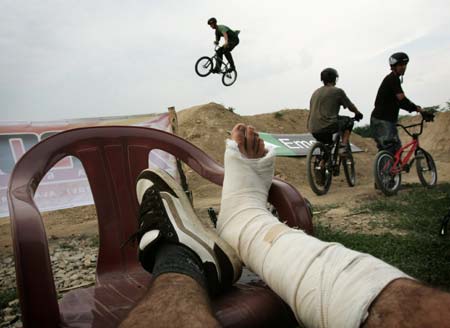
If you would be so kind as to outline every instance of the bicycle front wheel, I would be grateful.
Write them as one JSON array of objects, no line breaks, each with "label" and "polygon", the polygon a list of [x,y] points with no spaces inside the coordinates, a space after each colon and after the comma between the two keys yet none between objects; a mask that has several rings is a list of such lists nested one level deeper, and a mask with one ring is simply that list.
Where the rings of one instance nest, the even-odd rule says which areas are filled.
[{"label": "bicycle front wheel", "polygon": [[223,73],[222,79],[222,83],[226,86],[231,86],[235,82],[237,78],[237,74],[236,70],[231,70],[233,71]]},{"label": "bicycle front wheel", "polygon": [[332,178],[332,172],[329,170],[327,161],[331,155],[327,154],[327,150],[325,145],[320,142],[316,142],[311,148],[307,156],[307,178],[310,186],[314,193],[318,195],[323,195],[327,193],[330,187]]},{"label": "bicycle front wheel", "polygon": [[213,68],[213,62],[211,58],[206,56],[202,56],[204,57],[199,58],[196,63],[195,66],[195,70],[198,76],[199,75],[201,77],[205,77],[209,75],[212,72]]},{"label": "bicycle front wheel", "polygon": [[347,183],[351,187],[355,186],[356,182],[355,163],[352,155],[350,151],[342,160],[342,163]]},{"label": "bicycle front wheel", "polygon": [[432,157],[429,153],[422,149],[418,149],[415,156],[416,162],[417,173],[420,181],[423,186],[428,187],[433,187],[437,182],[437,170],[434,161]]},{"label": "bicycle front wheel", "polygon": [[374,166],[374,176],[376,185],[385,195],[390,196],[395,195],[400,187],[401,181],[401,173],[393,174],[391,170],[395,162],[393,156],[387,151],[380,151],[376,156]]}]

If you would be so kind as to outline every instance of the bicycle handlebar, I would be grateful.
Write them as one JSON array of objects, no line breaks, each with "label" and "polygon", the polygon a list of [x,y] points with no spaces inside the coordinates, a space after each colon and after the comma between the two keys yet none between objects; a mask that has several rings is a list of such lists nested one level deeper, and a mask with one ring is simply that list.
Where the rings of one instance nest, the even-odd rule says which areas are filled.
[{"label": "bicycle handlebar", "polygon": [[[422,118],[420,123],[413,124],[406,126],[397,123],[396,126],[400,127],[411,137],[418,136],[422,134],[423,130],[423,124],[425,121],[430,122],[428,121],[433,121],[434,115],[433,113],[429,112],[424,112],[427,114],[423,115],[422,113]],[[414,127],[417,127],[415,126],[420,126],[420,130],[419,133],[410,133],[407,129]]]}]

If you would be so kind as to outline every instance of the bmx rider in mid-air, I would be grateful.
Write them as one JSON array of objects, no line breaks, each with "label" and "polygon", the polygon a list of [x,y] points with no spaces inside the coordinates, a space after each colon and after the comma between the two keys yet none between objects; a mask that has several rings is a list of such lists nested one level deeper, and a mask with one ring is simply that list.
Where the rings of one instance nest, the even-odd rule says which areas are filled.
[{"label": "bmx rider in mid-air", "polygon": [[224,54],[230,65],[229,71],[234,71],[236,70],[233,58],[231,52],[239,43],[239,39],[238,35],[240,31],[231,29],[224,25],[217,25],[217,18],[211,17],[207,22],[210,27],[215,30],[215,44],[218,45],[221,37],[223,36],[225,41],[223,45],[217,49],[217,55],[220,61],[216,62],[216,66],[212,72],[219,73],[222,59]]}]

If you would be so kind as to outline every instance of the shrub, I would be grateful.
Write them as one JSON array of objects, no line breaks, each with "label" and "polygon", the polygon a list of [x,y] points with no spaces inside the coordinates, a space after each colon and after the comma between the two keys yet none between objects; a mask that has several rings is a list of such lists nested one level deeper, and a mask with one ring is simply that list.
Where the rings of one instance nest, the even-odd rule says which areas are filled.
[{"label": "shrub", "polygon": [[277,119],[281,119],[283,117],[283,113],[279,111],[275,113],[274,112],[274,117]]}]

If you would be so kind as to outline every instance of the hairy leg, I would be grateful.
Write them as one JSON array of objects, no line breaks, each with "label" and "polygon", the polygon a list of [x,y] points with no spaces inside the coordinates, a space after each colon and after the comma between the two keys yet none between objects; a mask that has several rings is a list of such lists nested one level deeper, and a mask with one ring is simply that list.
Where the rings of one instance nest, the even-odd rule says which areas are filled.
[{"label": "hairy leg", "polygon": [[343,145],[347,145],[348,144],[351,132],[350,130],[345,130],[343,133],[342,139],[342,143]]},{"label": "hairy leg", "polygon": [[147,294],[144,298],[130,313],[120,327],[122,328],[131,327],[135,328],[144,327],[160,328],[171,327],[187,327],[191,328],[202,327],[220,327],[220,325],[213,315],[208,296],[206,291],[193,279],[186,275],[174,273],[167,273],[159,276],[154,280]]},{"label": "hairy leg", "polygon": [[369,310],[369,315],[363,326],[364,328],[381,327],[418,327],[450,327],[450,294],[428,287],[413,280],[407,279],[398,279],[389,284],[379,295],[372,304]]}]

